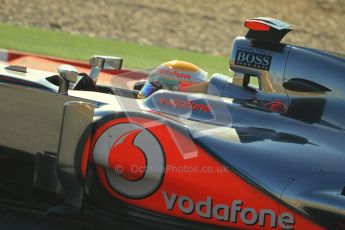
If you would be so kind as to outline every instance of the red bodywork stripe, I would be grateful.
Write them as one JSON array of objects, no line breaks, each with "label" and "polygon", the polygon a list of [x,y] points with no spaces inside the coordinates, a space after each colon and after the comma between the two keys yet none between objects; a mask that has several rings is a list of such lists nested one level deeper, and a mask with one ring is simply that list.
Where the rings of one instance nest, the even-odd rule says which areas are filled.
[{"label": "red bodywork stripe", "polygon": [[[274,211],[278,215],[284,212],[288,212],[292,214],[295,220],[294,229],[324,229],[290,209],[280,204],[274,199],[256,188],[238,175],[226,168],[190,139],[174,129],[162,123],[147,118],[137,117],[121,118],[110,121],[98,128],[92,138],[91,146],[94,146],[97,140],[105,130],[114,125],[122,123],[132,123],[140,125],[147,128],[151,133],[157,137],[165,153],[166,161],[166,167],[175,167],[176,171],[167,168],[162,184],[156,192],[146,198],[133,200],[122,196],[114,191],[109,185],[103,168],[97,165],[97,170],[100,180],[106,191],[115,198],[123,201],[131,205],[159,213],[193,221],[223,226],[244,229],[271,229],[269,216],[266,221],[266,225],[260,228],[258,224],[252,225],[247,225],[240,221],[236,223],[221,221],[217,220],[213,217],[209,219],[203,218],[198,215],[194,212],[188,215],[183,213],[175,206],[172,210],[168,210],[162,195],[163,190],[170,195],[174,193],[180,196],[188,196],[196,202],[205,200],[209,197],[213,197],[213,204],[224,204],[231,205],[232,200],[239,200],[243,201],[243,207],[249,207],[258,211],[264,209],[269,209]],[[189,146],[197,151],[197,157],[186,159],[183,158],[183,153],[179,147],[181,144],[185,146]],[[202,169],[204,166],[207,171],[201,171],[196,173],[176,170],[181,167]],[[86,146],[85,154],[89,153],[89,159],[92,160],[91,153],[93,149]],[[237,221],[241,217],[237,212]],[[277,228],[280,228],[277,222]],[[146,124],[150,124],[149,128]]]},{"label": "red bodywork stripe", "polygon": [[[7,61],[9,65],[15,65],[24,66],[28,68],[35,69],[52,72],[56,72],[59,65],[64,64],[68,64],[76,67],[79,73],[88,73],[90,70],[90,65],[86,62],[47,56],[15,51],[8,51],[8,59]],[[98,79],[97,85],[114,86],[120,86],[131,89],[132,85],[128,85],[128,81],[135,81],[142,80],[147,78],[147,73],[138,71],[134,71],[129,69],[123,69],[119,70],[102,70]]]}]

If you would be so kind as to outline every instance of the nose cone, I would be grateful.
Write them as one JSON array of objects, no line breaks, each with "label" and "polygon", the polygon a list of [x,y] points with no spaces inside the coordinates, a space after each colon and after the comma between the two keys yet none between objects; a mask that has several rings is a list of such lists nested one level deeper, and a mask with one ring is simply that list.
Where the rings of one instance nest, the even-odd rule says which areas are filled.
[{"label": "nose cone", "polygon": [[344,192],[345,184],[345,174],[337,173],[329,173],[322,172],[318,173],[314,173],[296,180],[289,185],[283,192],[281,197],[283,201],[294,207],[306,215],[330,228],[343,229],[345,228],[345,196]]}]

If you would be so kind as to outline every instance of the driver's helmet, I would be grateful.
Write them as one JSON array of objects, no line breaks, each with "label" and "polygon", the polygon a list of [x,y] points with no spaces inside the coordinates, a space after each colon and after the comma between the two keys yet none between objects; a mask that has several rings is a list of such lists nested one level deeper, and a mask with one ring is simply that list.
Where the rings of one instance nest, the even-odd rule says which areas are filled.
[{"label": "driver's helmet", "polygon": [[207,73],[197,66],[191,63],[177,60],[167,62],[163,63],[156,68],[148,74],[148,78],[145,84],[142,88],[138,95],[138,98],[144,98],[150,96],[154,92],[160,89],[166,89],[174,91],[185,91],[188,87],[205,82],[207,77]]}]

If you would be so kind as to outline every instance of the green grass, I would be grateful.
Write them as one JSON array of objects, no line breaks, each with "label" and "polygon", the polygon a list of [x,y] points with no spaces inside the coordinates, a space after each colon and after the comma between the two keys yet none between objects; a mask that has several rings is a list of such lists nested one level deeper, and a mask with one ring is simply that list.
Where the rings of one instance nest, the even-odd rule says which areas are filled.
[{"label": "green grass", "polygon": [[214,56],[206,54],[169,48],[165,48],[154,46],[136,44],[136,43],[114,40],[88,37],[60,32],[51,31],[34,28],[27,28],[6,24],[0,24],[0,48],[16,50],[65,58],[81,60],[88,60],[89,57],[95,54],[119,56],[124,58],[124,68],[142,69],[151,68],[158,65],[163,62],[170,60],[177,59],[191,62],[199,66],[211,74],[216,72],[228,75],[232,75],[228,70],[228,58],[223,56]]}]

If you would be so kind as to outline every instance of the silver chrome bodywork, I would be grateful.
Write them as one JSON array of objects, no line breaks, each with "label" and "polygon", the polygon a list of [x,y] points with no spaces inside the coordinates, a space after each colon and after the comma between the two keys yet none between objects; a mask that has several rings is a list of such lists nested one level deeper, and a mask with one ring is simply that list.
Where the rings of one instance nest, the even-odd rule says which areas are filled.
[{"label": "silver chrome bodywork", "polygon": [[81,151],[82,146],[80,142],[81,139],[84,135],[84,140],[91,135],[91,125],[93,118],[95,105],[78,101],[72,101],[66,103],[64,106],[63,120],[61,130],[61,134],[59,140],[59,147],[57,157],[57,173],[64,192],[65,202],[70,205],[80,208],[82,204],[83,192],[83,187],[79,179],[79,175],[81,171],[81,168],[75,160],[75,153]]}]

